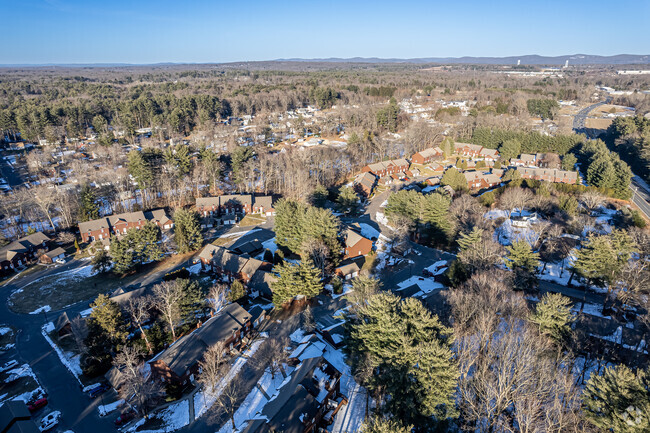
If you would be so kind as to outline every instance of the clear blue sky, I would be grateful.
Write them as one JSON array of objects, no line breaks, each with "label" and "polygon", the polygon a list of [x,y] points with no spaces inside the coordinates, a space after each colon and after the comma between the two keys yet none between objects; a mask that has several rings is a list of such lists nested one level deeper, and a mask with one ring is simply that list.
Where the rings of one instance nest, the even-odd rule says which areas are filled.
[{"label": "clear blue sky", "polygon": [[0,42],[0,64],[93,63],[222,62],[264,60],[284,58],[371,57],[389,58],[484,56],[504,56],[530,54],[557,55],[581,53],[606,55],[650,53],[650,0],[537,0],[475,0],[421,1],[409,0],[344,1],[172,0],[0,0],[0,8],[4,29]]}]

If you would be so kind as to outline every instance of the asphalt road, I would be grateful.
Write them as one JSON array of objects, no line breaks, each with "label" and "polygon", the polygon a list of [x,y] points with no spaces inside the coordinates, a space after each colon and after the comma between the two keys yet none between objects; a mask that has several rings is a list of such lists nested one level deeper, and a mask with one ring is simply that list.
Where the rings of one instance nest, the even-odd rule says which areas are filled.
[{"label": "asphalt road", "polygon": [[[46,275],[55,278],[57,274],[88,264],[74,259],[62,267],[45,269],[34,273],[0,287],[0,322],[8,324],[19,330],[16,338],[15,349],[2,357],[16,360],[22,363],[29,363],[44,390],[48,393],[49,405],[34,415],[34,420],[39,421],[42,416],[54,410],[62,411],[62,419],[60,425],[52,431],[59,432],[71,430],[77,433],[89,432],[98,433],[115,433],[115,427],[111,424],[115,416],[100,418],[96,408],[101,402],[101,397],[91,401],[86,394],[82,393],[80,385],[60,361],[57,355],[41,334],[41,328],[46,318],[44,314],[32,315],[16,314],[7,307],[7,300],[12,291]],[[65,309],[70,314],[76,314],[87,307],[87,301]],[[56,318],[60,312],[49,312],[47,316],[48,321]]]},{"label": "asphalt road", "polygon": [[633,176],[630,187],[633,193],[632,200],[639,208],[643,212],[647,218],[650,218],[650,194],[639,181],[638,176]]},{"label": "asphalt road", "polygon": [[579,111],[579,113],[574,117],[573,126],[574,131],[579,134],[584,134],[589,136],[588,131],[585,124],[586,119],[591,111],[599,106],[607,104],[611,102],[612,98],[613,97],[609,96],[605,100],[589,106]]}]

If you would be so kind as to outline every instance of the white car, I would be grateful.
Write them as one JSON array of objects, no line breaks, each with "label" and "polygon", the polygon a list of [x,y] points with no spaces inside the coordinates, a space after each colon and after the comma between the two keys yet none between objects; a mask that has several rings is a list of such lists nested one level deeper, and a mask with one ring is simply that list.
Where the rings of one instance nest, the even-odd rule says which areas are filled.
[{"label": "white car", "polygon": [[16,360],[12,360],[5,363],[0,370],[0,372],[3,372],[11,369],[17,366],[18,366],[18,362]]},{"label": "white car", "polygon": [[60,420],[61,416],[61,411],[54,411],[45,416],[40,422],[39,429],[42,433],[50,430],[57,426]]},{"label": "white car", "polygon": [[59,264],[65,264],[66,262],[65,258],[57,258],[55,262]]}]

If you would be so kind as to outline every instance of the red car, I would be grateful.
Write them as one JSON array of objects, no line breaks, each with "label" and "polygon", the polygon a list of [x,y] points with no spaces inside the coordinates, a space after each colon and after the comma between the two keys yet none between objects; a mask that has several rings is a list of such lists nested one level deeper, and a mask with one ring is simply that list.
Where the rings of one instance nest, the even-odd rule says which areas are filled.
[{"label": "red car", "polygon": [[27,407],[30,412],[34,412],[44,407],[48,404],[48,402],[47,398],[40,398],[28,404]]},{"label": "red car", "polygon": [[130,410],[121,414],[115,419],[114,423],[116,427],[122,426],[123,425],[135,418],[136,412],[132,409],[130,409]]}]

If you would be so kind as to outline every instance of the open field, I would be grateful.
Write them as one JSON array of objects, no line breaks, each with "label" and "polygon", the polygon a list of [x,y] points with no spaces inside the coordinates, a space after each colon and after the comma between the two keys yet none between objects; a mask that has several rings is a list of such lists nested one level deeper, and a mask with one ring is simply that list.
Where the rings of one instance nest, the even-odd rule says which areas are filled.
[{"label": "open field", "polygon": [[589,114],[593,116],[604,116],[608,114],[616,113],[627,112],[626,107],[618,105],[608,104],[604,104],[592,110]]},{"label": "open field", "polygon": [[607,129],[612,122],[612,119],[607,118],[601,119],[587,118],[585,122],[585,126],[588,128],[597,129],[603,129],[603,130]]}]

